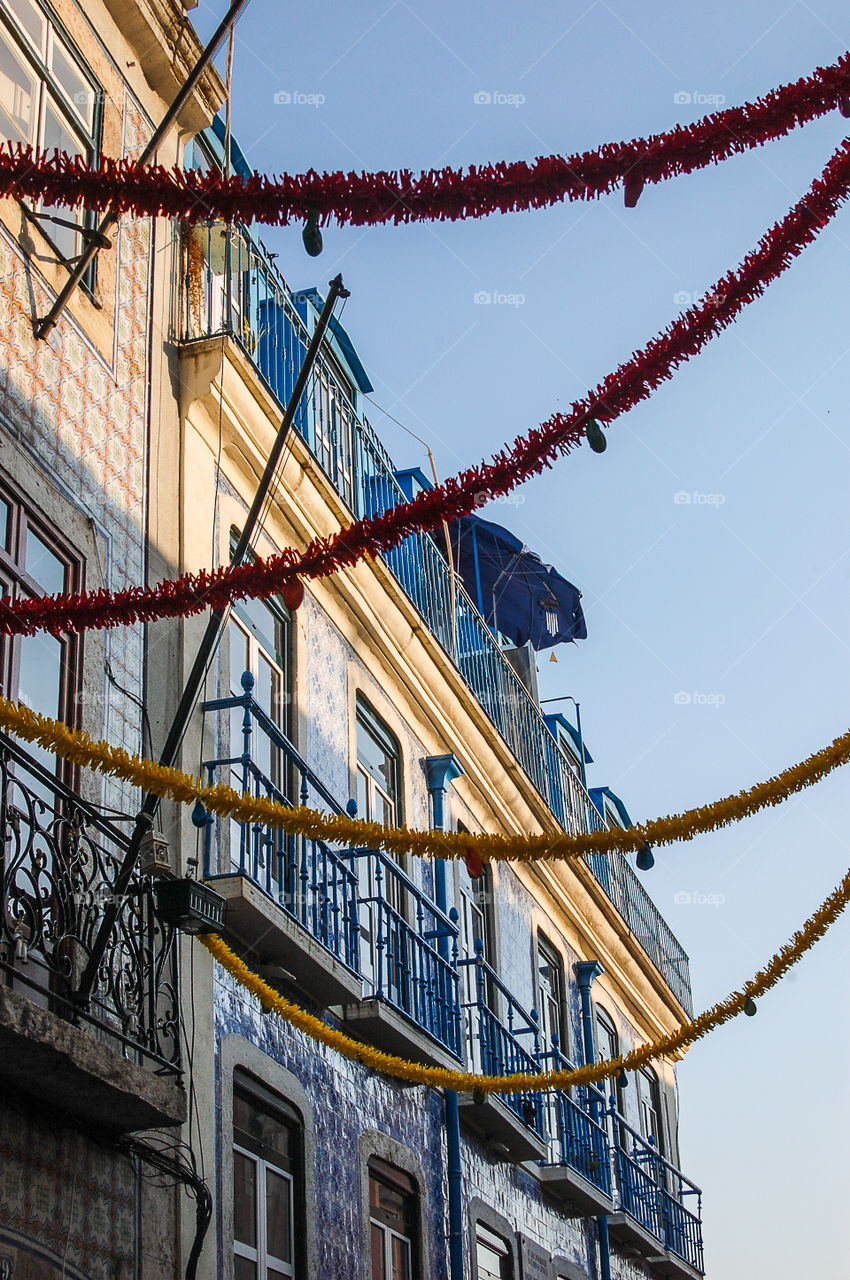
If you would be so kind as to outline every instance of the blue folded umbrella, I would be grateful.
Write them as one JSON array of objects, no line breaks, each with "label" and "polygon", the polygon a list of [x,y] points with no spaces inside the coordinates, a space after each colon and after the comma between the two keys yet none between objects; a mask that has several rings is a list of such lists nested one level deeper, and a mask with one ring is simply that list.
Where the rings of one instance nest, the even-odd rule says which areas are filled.
[{"label": "blue folded umbrella", "polygon": [[513,533],[501,526],[470,514],[450,525],[450,537],[457,571],[470,595],[489,624],[519,647],[530,641],[536,651],[561,643],[586,638],[587,632],[578,589],[526,547]]}]

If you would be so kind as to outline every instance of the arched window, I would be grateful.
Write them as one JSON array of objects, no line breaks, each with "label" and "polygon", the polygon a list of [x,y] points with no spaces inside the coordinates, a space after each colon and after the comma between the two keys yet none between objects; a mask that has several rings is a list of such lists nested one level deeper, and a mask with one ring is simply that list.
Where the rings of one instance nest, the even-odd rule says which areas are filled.
[{"label": "arched window", "polygon": [[648,1140],[652,1140],[659,1152],[663,1154],[665,1149],[661,1105],[660,1089],[658,1079],[654,1072],[648,1068],[642,1068],[637,1072],[638,1096],[641,1134]]},{"label": "arched window", "polygon": [[418,1231],[418,1198],[415,1183],[409,1175],[377,1157],[371,1157],[368,1164],[371,1247],[371,1280],[412,1280],[419,1275],[416,1253],[416,1242]]},{"label": "arched window", "polygon": [[236,1072],[234,1076],[233,1111],[233,1222],[234,1280],[277,1280],[299,1276],[299,1254],[304,1236],[303,1141],[301,1119],[296,1110],[245,1073]]},{"label": "arched window", "polygon": [[356,770],[358,815],[361,819],[389,826],[399,825],[400,817],[401,767],[401,753],[398,740],[365,700],[358,695],[356,717]]}]

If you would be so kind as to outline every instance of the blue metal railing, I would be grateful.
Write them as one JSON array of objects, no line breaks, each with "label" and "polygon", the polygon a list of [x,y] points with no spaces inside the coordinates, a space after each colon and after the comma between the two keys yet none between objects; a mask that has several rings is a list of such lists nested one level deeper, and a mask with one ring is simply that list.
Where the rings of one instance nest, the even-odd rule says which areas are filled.
[{"label": "blue metal railing", "polygon": [[[612,1101],[610,1113],[614,1138],[614,1159],[619,1207],[670,1250],[700,1272],[704,1271],[701,1213],[701,1190],[661,1155],[655,1144],[638,1133],[627,1124]],[[686,1200],[690,1198],[693,1208],[686,1206]]]},{"label": "blue metal railing", "polygon": [[[321,841],[285,833],[280,828],[254,823],[225,822],[207,814],[205,822],[205,876],[211,879],[236,873],[247,876],[330,952],[356,974],[360,969],[357,877],[338,854]],[[254,678],[247,671],[242,678],[244,695],[204,702],[204,712],[240,712],[241,754],[226,753],[204,763],[210,785],[223,781],[243,793],[291,804],[286,774],[296,779],[300,803],[307,804],[313,792],[323,806],[336,813],[342,812],[332,796],[253,697]],[[273,763],[274,780],[255,763],[253,745],[256,735],[262,735],[265,757]],[[223,727],[226,734],[231,732],[230,716]]]},{"label": "blue metal railing", "polygon": [[[460,1060],[462,1049],[457,958],[457,912],[453,909],[447,916],[428,898],[390,856],[380,851],[362,849],[349,851],[341,856],[355,867],[359,884],[361,963],[366,999],[382,1000],[397,1009]],[[438,945],[443,938],[446,955]]]},{"label": "blue metal railing", "polygon": [[[540,1068],[540,1037],[536,1011],[526,1012],[484,958],[483,942],[476,940],[474,957],[459,960],[459,968],[466,970],[474,968],[474,987],[463,1005],[467,1020],[467,1040],[472,1069],[483,1074],[494,1075],[538,1072]],[[500,1099],[527,1127],[545,1141],[545,1121],[542,1097],[539,1091],[499,1094]]]},{"label": "blue metal railing", "polygon": [[[577,1089],[574,1096],[563,1090],[553,1090],[546,1095],[549,1147],[549,1157],[546,1163],[552,1165],[565,1165],[573,1169],[606,1195],[611,1196],[611,1157],[607,1132],[600,1118],[604,1118],[605,1096],[594,1086]],[[571,1070],[576,1065],[560,1052],[559,1038],[555,1033],[552,1037],[551,1048],[540,1055],[541,1062],[555,1070]]]},{"label": "blue metal railing", "polygon": [[[494,724],[560,824],[571,834],[602,829],[606,826],[524,685],[517,675],[469,595],[451,573],[432,536],[419,531],[384,556],[385,561]],[[309,342],[307,295],[292,294],[263,246],[240,226],[228,235],[222,223],[195,226],[189,234],[184,300],[184,333],[188,341],[228,333],[239,343],[281,405],[289,399]],[[374,516],[406,500],[391,459],[365,417],[356,415],[354,390],[328,352],[319,356],[313,378],[297,412],[294,425],[355,517]],[[687,956],[624,857],[615,854],[586,857],[587,864],[688,1014],[693,1013]]]}]

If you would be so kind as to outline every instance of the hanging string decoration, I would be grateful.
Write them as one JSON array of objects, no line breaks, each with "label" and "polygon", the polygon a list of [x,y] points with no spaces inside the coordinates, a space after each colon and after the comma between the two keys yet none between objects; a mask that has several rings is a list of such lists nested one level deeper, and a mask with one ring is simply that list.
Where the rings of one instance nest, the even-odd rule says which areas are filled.
[{"label": "hanging string decoration", "polygon": [[626,1070],[636,1070],[655,1060],[677,1054],[739,1014],[753,1015],[756,1000],[773,988],[798,961],[822,938],[850,901],[850,870],[821,906],[756,975],[721,1002],[671,1032],[620,1057],[580,1068],[500,1076],[483,1075],[420,1065],[374,1049],[350,1037],[281,996],[241,960],[217,934],[200,935],[198,939],[227,972],[259,1001],[264,1011],[274,1014],[312,1039],[369,1068],[412,1084],[485,1094],[565,1088],[599,1083]]},{"label": "hanging string decoration", "polygon": [[49,203],[143,216],[162,215],[190,221],[213,219],[283,225],[293,222],[303,224],[308,253],[321,251],[320,226],[332,221],[356,226],[467,219],[600,197],[623,184],[626,205],[633,208],[645,186],[694,171],[762,145],[838,108],[843,112],[850,98],[850,54],[844,54],[837,62],[751,102],[714,113],[693,124],[571,156],[551,155],[532,161],[473,166],[466,170],[446,168],[415,173],[405,170],[368,173],[308,173],[275,179],[255,174],[247,177],[149,167],[136,169],[131,162],[103,157],[97,167],[68,154],[45,155],[22,146],[8,147],[0,154],[0,194]]},{"label": "hanging string decoration", "polygon": [[504,446],[490,461],[472,467],[378,516],[360,519],[328,538],[316,538],[301,555],[291,547],[270,559],[191,574],[150,587],[136,587],[120,592],[99,591],[30,599],[13,603],[7,596],[0,600],[0,631],[8,634],[77,631],[193,614],[247,597],[269,598],[294,579],[325,577],[366,557],[389,551],[415,532],[432,529],[467,514],[491,499],[505,496],[526,480],[552,466],[555,460],[580,446],[591,424],[607,425],[650,396],[681,365],[696,355],[789,267],[835,215],[850,191],[850,138],[836,150],[821,176],[780,222],[769,229],[737,270],[729,272],[705,295],[565,413],[556,413],[538,428]]},{"label": "hanging string decoration", "polygon": [[206,786],[186,773],[146,760],[41,715],[0,696],[0,727],[73,763],[128,782],[162,798],[196,806],[198,824],[203,826],[208,814],[271,827],[332,844],[381,849],[393,855],[411,854],[464,860],[471,876],[481,875],[485,861],[526,862],[577,859],[588,853],[641,851],[649,843],[655,846],[687,841],[753,815],[813,785],[850,759],[850,732],[781,774],[741,792],[680,814],[663,817],[626,829],[616,827],[572,836],[561,832],[515,836],[424,831],[386,827],[340,815],[332,816],[301,806],[291,808],[269,799],[239,792],[225,785]]}]

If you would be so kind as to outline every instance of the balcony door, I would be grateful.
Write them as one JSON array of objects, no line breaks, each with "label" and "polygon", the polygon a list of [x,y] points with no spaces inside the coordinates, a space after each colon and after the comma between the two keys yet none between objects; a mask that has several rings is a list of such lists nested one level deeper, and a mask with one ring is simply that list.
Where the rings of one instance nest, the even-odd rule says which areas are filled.
[{"label": "balcony door", "polygon": [[[545,937],[538,935],[538,1007],[541,1047],[542,1053],[551,1053],[554,1047],[554,1037],[557,1037],[560,1055],[568,1059],[568,1041],[564,1016],[564,967],[559,953]],[[543,1094],[546,1134],[550,1150],[550,1159],[557,1161],[560,1157],[560,1123],[558,1099],[554,1091],[548,1090]],[[550,1068],[556,1065],[554,1059],[550,1058],[545,1061]]]},{"label": "balcony door", "polygon": [[[290,652],[291,617],[280,601],[253,600],[239,603],[232,614],[229,629],[229,681],[231,698],[244,696],[243,676],[248,673],[253,680],[251,691],[256,709],[246,722],[244,707],[231,709],[229,730],[230,784],[238,790],[288,803],[297,803],[298,797],[293,792],[293,777],[275,730],[287,737],[290,723],[292,682]],[[230,821],[230,869],[244,872],[264,884],[271,880],[279,889],[285,839],[282,833]],[[246,755],[250,760],[250,767],[243,762]]]},{"label": "balcony door", "polygon": [[[384,858],[370,857],[364,862],[368,870],[360,879],[360,903],[361,970],[366,986],[378,995],[396,987],[404,967],[403,950],[405,944],[404,917],[405,906],[403,886],[393,872],[394,860],[388,856]],[[398,740],[366,701],[358,698],[356,716],[356,795],[358,818],[388,827],[397,825],[400,793],[401,755]]]},{"label": "balcony door", "polygon": [[[477,954],[476,944],[482,944],[483,960],[495,970],[495,961],[490,924],[490,902],[492,894],[492,873],[486,866],[479,877],[471,877],[464,864],[459,863],[459,948],[461,959],[474,960]],[[486,972],[480,976],[478,965],[466,964],[461,967],[461,1000],[464,1007],[464,1027],[466,1043],[466,1058],[472,1070],[478,1072],[483,1070],[481,1035],[487,1033],[483,1023],[488,1016],[480,1006],[495,1013],[493,984]]]}]

